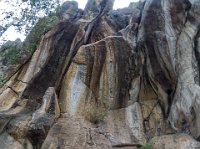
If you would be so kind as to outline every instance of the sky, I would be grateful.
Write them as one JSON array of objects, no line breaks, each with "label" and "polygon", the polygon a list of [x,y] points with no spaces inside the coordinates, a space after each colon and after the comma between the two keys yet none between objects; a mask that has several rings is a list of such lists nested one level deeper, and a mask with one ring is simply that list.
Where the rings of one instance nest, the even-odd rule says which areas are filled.
[{"label": "sky", "polygon": [[[19,39],[24,40],[25,38],[25,36],[21,35],[23,34],[17,32],[13,26],[11,26],[4,34],[4,35],[0,37],[0,46],[2,42],[3,44],[3,40],[9,40],[13,41],[17,38],[21,38]],[[21,1],[19,0],[0,0],[0,15],[2,11],[4,12],[6,10],[15,10],[13,11],[18,12],[17,9],[19,9],[15,6],[14,6],[16,1]],[[114,9],[122,8],[127,7],[130,3],[131,2],[136,2],[140,0],[115,0],[114,7]],[[79,8],[84,9],[85,6],[88,0],[76,0],[79,4]],[[3,17],[5,16],[0,16],[0,20]],[[67,0],[62,0],[63,2]],[[21,5],[20,5],[21,7],[23,6]],[[26,7],[25,5],[24,7]]]},{"label": "sky", "polygon": [[[127,7],[130,3],[131,2],[135,2],[140,0],[115,0],[114,9]],[[85,6],[87,2],[87,0],[75,0],[78,1],[79,5],[80,6],[78,7],[83,9]]]}]

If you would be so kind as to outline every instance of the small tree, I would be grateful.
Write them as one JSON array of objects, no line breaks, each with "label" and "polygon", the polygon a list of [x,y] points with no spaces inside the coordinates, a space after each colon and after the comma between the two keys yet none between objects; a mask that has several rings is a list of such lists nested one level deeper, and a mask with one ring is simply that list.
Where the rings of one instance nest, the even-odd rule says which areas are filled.
[{"label": "small tree", "polygon": [[11,27],[13,27],[20,33],[25,35],[26,36],[30,31],[37,21],[41,18],[53,12],[55,12],[56,8],[61,4],[62,0],[17,0],[13,0],[5,1],[7,0],[2,0],[0,3],[1,5],[5,5],[10,6],[10,9],[3,9],[3,6],[2,9],[0,11],[0,37],[1,43],[3,39],[1,38],[6,31]]}]

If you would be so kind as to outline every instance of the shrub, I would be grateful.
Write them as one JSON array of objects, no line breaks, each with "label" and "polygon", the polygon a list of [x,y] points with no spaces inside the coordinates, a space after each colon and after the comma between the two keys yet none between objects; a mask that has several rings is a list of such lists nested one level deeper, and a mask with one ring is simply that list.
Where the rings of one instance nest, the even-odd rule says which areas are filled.
[{"label": "shrub", "polygon": [[49,14],[49,16],[39,19],[39,20],[33,28],[29,34],[24,42],[22,43],[20,39],[16,39],[15,41],[8,41],[1,46],[0,49],[0,55],[5,65],[9,65],[9,64],[13,65],[17,65],[21,63],[23,60],[22,58],[24,55],[29,56],[37,47],[41,39],[42,35],[43,35],[54,27],[57,22],[59,21],[58,18],[55,13],[53,14]]},{"label": "shrub", "polygon": [[92,20],[94,17],[94,15],[92,11],[88,11],[87,15],[85,17],[86,20]]},{"label": "shrub", "polygon": [[39,43],[41,39],[42,35],[43,35],[49,31],[57,24],[59,20],[55,13],[52,13],[50,14],[46,17],[40,18],[27,37],[26,42],[25,40],[25,45],[24,45],[26,50],[28,51],[26,52],[32,53],[37,47],[37,46]]},{"label": "shrub", "polygon": [[5,83],[6,80],[4,74],[2,73],[0,73],[0,84],[1,86],[4,82]]},{"label": "shrub", "polygon": [[20,51],[19,50],[15,48],[10,48],[12,49],[8,49],[7,53],[5,54],[5,58],[7,58],[13,66],[14,65],[15,65],[19,63],[20,55]]},{"label": "shrub", "polygon": [[91,123],[98,124],[104,122],[107,114],[106,110],[102,108],[95,108],[91,110],[90,110],[88,115],[88,119]]},{"label": "shrub", "polygon": [[139,148],[141,149],[153,149],[154,143],[155,145],[155,141],[156,140],[152,139],[150,141],[143,145],[141,145],[143,146]]},{"label": "shrub", "polygon": [[8,41],[4,44],[1,47],[0,52],[1,50],[1,55],[4,59],[10,63],[10,64],[15,65],[19,63],[20,57],[21,56],[20,52],[22,48],[22,43],[20,39],[16,39],[15,41]]}]

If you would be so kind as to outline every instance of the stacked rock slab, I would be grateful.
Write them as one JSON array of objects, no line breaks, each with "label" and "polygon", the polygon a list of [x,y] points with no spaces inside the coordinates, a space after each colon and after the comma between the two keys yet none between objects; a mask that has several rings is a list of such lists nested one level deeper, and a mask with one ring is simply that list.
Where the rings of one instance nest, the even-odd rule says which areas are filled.
[{"label": "stacked rock slab", "polygon": [[118,10],[112,10],[114,0],[89,0],[85,10],[79,10],[76,2],[68,1],[63,4],[59,11],[60,22],[50,31],[43,36],[38,47],[31,57],[3,86],[0,90],[0,149],[7,149],[90,149],[129,149],[137,149],[144,145],[149,145],[156,149],[165,148],[195,149],[200,147],[200,119],[199,115],[200,99],[199,75],[200,53],[200,0],[149,0],[131,3],[129,7]]}]

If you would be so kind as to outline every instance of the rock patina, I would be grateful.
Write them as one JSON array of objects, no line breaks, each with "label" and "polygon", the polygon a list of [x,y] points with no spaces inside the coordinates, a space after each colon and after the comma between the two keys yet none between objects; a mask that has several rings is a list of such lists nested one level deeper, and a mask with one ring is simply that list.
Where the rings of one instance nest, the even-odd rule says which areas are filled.
[{"label": "rock patina", "polygon": [[66,1],[58,11],[59,22],[49,31],[42,36],[39,44],[30,58],[13,73],[7,74],[9,79],[3,85],[0,90],[0,149],[7,149],[123,149],[138,149],[142,146],[148,145],[156,149],[195,149],[200,148],[200,96],[200,78],[199,74],[200,54],[200,0],[142,0],[136,3],[131,3],[129,7],[117,10],[112,9],[115,0],[89,0],[84,10],[78,9],[78,4],[73,1]]}]

